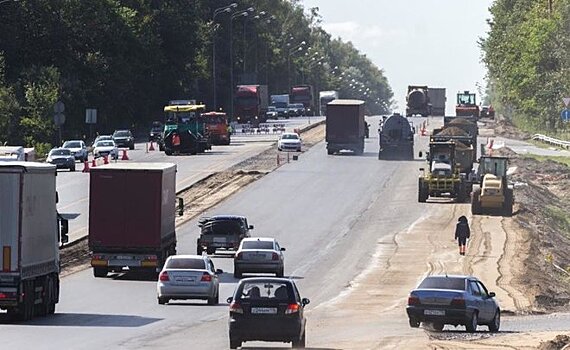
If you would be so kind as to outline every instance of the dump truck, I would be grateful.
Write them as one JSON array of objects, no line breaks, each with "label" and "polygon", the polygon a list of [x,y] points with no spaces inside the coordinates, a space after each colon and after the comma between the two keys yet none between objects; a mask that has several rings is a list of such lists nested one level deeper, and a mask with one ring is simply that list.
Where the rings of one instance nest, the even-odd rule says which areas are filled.
[{"label": "dump truck", "polygon": [[269,94],[267,85],[237,85],[234,97],[234,116],[231,117],[239,123],[243,124],[250,123],[254,125],[257,125],[266,121],[266,114],[269,104]]},{"label": "dump truck", "polygon": [[430,141],[429,146],[429,151],[426,157],[428,164],[428,169],[420,168],[421,174],[418,181],[418,202],[426,202],[431,197],[444,197],[453,198],[460,203],[465,202],[468,194],[467,187],[467,180],[461,172],[456,159],[456,142],[452,141]]},{"label": "dump truck", "polygon": [[476,94],[468,91],[465,91],[457,93],[456,116],[465,117],[473,116],[477,120],[480,115],[480,111],[479,107],[476,103]]},{"label": "dump truck", "polygon": [[379,127],[379,148],[378,159],[414,159],[414,132],[413,127],[407,119],[398,113],[394,113],[394,114],[381,121]]},{"label": "dump truck", "polygon": [[327,104],[326,131],[327,153],[331,155],[343,150],[348,150],[361,155],[364,151],[365,129],[365,118],[364,116],[365,102],[360,100],[356,100],[336,99]]},{"label": "dump truck", "polygon": [[[176,254],[176,246],[175,217],[177,212],[176,205],[176,165],[169,163],[114,163],[90,169],[89,220],[88,244],[91,254],[91,264],[95,277],[105,277],[110,272],[121,272],[125,268],[132,270],[141,270],[155,273],[159,272],[168,256]],[[178,214],[182,216],[183,200],[178,198]]]},{"label": "dump truck", "polygon": [[56,207],[58,197],[56,191],[56,167],[50,164],[16,161],[0,162],[0,245],[2,249],[2,260],[0,274],[0,309],[5,310],[11,319],[21,321],[29,320],[35,316],[43,316],[54,313],[56,305],[59,301],[60,283],[59,279],[60,267],[59,247],[68,242],[68,221],[58,214]]},{"label": "dump truck", "polygon": [[438,88],[428,87],[428,95],[429,101],[431,105],[431,114],[429,115],[436,116],[444,116],[446,107],[446,88]]},{"label": "dump truck", "polygon": [[514,187],[508,183],[507,173],[508,167],[508,158],[497,156],[482,156],[479,161],[478,173],[479,183],[474,187],[471,205],[471,210],[473,215],[477,215],[494,211],[502,213],[502,215],[510,217],[513,211],[514,195]]},{"label": "dump truck", "polygon": [[424,117],[431,115],[431,106],[428,91],[428,86],[409,85],[408,90],[406,97],[407,108],[406,109],[406,116],[409,117],[416,115],[420,115]]}]

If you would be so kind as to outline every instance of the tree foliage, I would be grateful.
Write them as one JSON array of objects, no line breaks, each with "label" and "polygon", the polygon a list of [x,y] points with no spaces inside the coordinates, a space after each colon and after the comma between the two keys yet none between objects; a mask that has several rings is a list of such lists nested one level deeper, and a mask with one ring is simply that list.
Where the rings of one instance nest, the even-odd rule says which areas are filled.
[{"label": "tree foliage", "polygon": [[[193,98],[206,103],[210,109],[219,108],[229,111],[231,90],[238,83],[268,84],[271,93],[287,93],[292,83],[308,83],[316,86],[317,90],[338,89],[343,97],[367,99],[372,113],[386,113],[392,98],[392,92],[382,71],[352,45],[333,38],[322,29],[318,9],[304,9],[298,1],[272,0],[199,0],[101,0],[91,1],[69,0],[21,0],[3,2],[0,6],[0,140],[14,144],[46,142],[58,144],[56,128],[53,124],[53,104],[58,100],[65,102],[64,138],[85,137],[88,129],[84,122],[85,108],[96,108],[98,112],[97,131],[108,132],[120,127],[146,128],[152,120],[162,119],[162,107],[171,99]],[[214,40],[215,41],[217,106],[213,105],[214,80],[212,74]],[[342,80],[341,72],[351,72],[352,79],[358,79],[360,86],[349,88],[349,81]],[[230,12],[223,12],[213,18],[214,11],[234,2],[239,5]],[[250,7],[255,9],[246,16],[231,16]],[[293,51],[302,41],[306,44]],[[232,84],[230,71],[235,76]]]}]

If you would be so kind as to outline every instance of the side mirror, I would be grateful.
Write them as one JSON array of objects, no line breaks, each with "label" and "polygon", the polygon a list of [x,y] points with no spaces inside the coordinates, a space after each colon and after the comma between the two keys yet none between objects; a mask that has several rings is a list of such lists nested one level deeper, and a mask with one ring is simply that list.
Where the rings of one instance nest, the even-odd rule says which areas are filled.
[{"label": "side mirror", "polygon": [[494,292],[490,292],[489,295],[490,298],[492,298],[496,296],[496,293]]},{"label": "side mirror", "polygon": [[282,247],[281,248],[280,250],[282,251],[286,251],[286,248]]},{"label": "side mirror", "polygon": [[310,302],[311,301],[307,298],[303,298],[301,302],[303,306],[305,306],[309,304]]},{"label": "side mirror", "polygon": [[249,225],[248,229],[253,230],[254,229],[254,225]]},{"label": "side mirror", "polygon": [[215,272],[216,276],[217,275],[223,274],[223,270],[221,269],[216,269]]},{"label": "side mirror", "polygon": [[229,305],[233,300],[233,297],[228,297],[226,300],[226,301]]},{"label": "side mirror", "polygon": [[178,215],[181,216],[183,215],[184,209],[184,202],[183,198],[178,197]]},{"label": "side mirror", "polygon": [[64,244],[65,244],[69,242],[68,231],[69,233],[69,224],[67,219],[60,218],[61,230],[60,235],[61,239],[61,243]]}]

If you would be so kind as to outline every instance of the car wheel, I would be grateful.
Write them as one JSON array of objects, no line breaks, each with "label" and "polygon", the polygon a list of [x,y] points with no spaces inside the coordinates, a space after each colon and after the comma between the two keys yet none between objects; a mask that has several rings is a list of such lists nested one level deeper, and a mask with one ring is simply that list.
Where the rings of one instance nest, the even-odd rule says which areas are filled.
[{"label": "car wheel", "polygon": [[167,303],[168,303],[169,299],[167,298],[162,297],[158,297],[158,304],[163,305]]},{"label": "car wheel", "polygon": [[135,148],[134,144],[133,146],[132,144],[129,148],[130,150],[134,150]]},{"label": "car wheel", "polygon": [[410,327],[415,328],[419,328],[420,324],[420,322],[415,319],[411,318],[410,317],[409,322]]},{"label": "car wheel", "polygon": [[197,255],[202,255],[203,251],[203,248],[201,246],[197,246]]},{"label": "car wheel", "polygon": [[490,333],[491,332],[498,332],[500,328],[500,311],[501,310],[497,309],[494,317],[490,324],[488,325]]},{"label": "car wheel", "polygon": [[440,332],[442,331],[444,327],[444,323],[440,322],[435,322],[433,323],[432,324],[432,328],[436,331]]},{"label": "car wheel", "polygon": [[70,166],[70,171],[73,172],[75,172],[76,169],[74,164],[71,168]]},{"label": "car wheel", "polygon": [[219,293],[220,292],[216,291],[214,296],[210,297],[207,301],[208,305],[217,305],[219,302]]},{"label": "car wheel", "polygon": [[93,270],[94,277],[100,278],[103,277],[107,277],[108,272],[107,268],[102,268],[94,267]]},{"label": "car wheel", "polygon": [[303,334],[299,340],[293,340],[292,345],[293,348],[305,348],[306,346],[306,331],[304,328],[303,333]]},{"label": "car wheel", "polygon": [[230,338],[230,349],[236,349],[240,347],[241,347],[242,343],[240,340]]},{"label": "car wheel", "polygon": [[239,269],[235,268],[234,269],[234,278],[242,278],[242,274],[243,275],[241,271]]},{"label": "car wheel", "polygon": [[284,267],[282,267],[276,272],[276,276],[279,277],[283,277],[284,275]]},{"label": "car wheel", "polygon": [[470,332],[471,333],[476,332],[478,323],[478,316],[476,311],[474,311],[471,317],[468,321],[466,325],[466,332]]}]

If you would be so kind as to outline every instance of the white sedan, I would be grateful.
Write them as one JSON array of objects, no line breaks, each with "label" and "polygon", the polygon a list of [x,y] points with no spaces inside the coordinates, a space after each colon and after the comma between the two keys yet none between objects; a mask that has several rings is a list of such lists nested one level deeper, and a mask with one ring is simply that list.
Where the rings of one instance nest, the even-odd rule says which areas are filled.
[{"label": "white sedan", "polygon": [[280,137],[278,141],[277,146],[279,151],[294,151],[301,152],[302,146],[302,141],[300,137],[297,133],[283,133]]},{"label": "white sedan", "polygon": [[101,157],[108,156],[112,158],[113,159],[118,159],[118,155],[119,153],[114,141],[110,140],[101,140],[103,141],[98,141],[95,145],[93,151],[93,153],[96,158]]},{"label": "white sedan", "polygon": [[274,238],[250,237],[242,240],[234,258],[234,278],[241,278],[243,273],[275,273],[277,277],[283,277],[284,273],[284,257],[283,252],[286,248],[282,248]]}]

